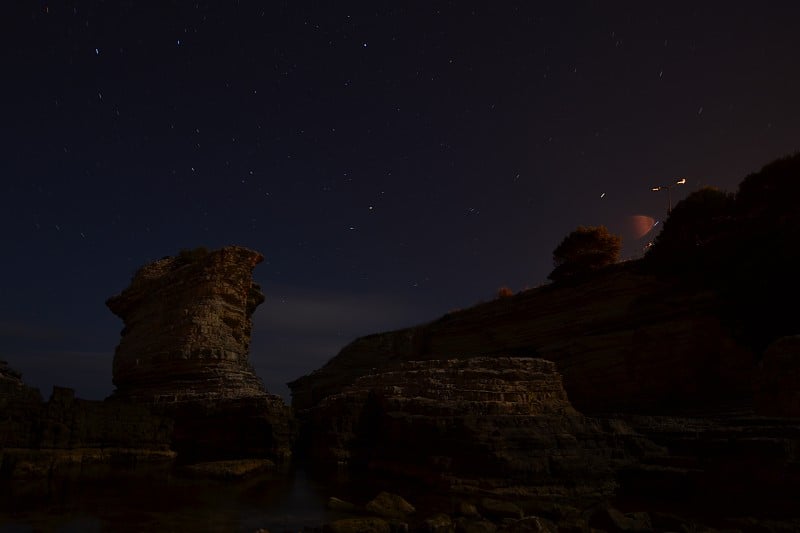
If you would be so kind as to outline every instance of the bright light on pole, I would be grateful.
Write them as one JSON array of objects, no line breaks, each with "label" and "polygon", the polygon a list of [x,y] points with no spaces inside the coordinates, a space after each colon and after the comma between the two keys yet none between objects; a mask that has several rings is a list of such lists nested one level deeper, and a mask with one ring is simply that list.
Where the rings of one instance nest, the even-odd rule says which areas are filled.
[{"label": "bright light on pole", "polygon": [[671,212],[672,207],[671,202],[671,188],[676,185],[682,185],[686,183],[686,178],[681,178],[672,183],[665,185],[657,186],[651,188],[651,191],[656,192],[666,190],[668,195],[668,203],[667,214],[668,216]]}]

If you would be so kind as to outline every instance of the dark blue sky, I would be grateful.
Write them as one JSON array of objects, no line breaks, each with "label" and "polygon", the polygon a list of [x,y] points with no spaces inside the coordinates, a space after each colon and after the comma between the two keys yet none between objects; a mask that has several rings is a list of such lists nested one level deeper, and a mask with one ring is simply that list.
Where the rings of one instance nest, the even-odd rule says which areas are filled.
[{"label": "dark blue sky", "polygon": [[[285,383],[317,368],[356,336],[417,324],[494,297],[501,285],[516,291],[544,283],[552,267],[552,250],[577,225],[603,225],[622,233],[625,216],[641,214],[663,219],[667,198],[649,189],[685,176],[687,184],[673,189],[673,203],[705,184],[733,192],[743,176],[800,147],[800,73],[798,66],[800,8],[794,2],[346,2],[164,1],[145,8],[137,1],[18,1],[3,11],[0,157],[0,354],[48,397],[53,384],[75,387],[80,397],[98,399],[111,393],[111,362],[123,323],[105,307],[104,300],[124,289],[138,266],[185,248],[237,244],[258,250],[267,258],[254,272],[268,299],[255,313],[251,360],[270,391],[289,398]],[[636,255],[646,240],[626,240],[625,256]]]}]

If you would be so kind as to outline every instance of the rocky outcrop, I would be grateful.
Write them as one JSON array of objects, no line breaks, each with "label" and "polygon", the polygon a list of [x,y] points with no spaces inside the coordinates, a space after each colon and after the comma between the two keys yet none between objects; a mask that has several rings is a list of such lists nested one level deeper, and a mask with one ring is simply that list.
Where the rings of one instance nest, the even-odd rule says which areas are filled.
[{"label": "rocky outcrop", "polygon": [[139,268],[127,290],[107,300],[107,306],[126,323],[113,362],[114,398],[148,405],[157,412],[174,418],[173,446],[183,461],[265,457],[282,463],[290,456],[295,430],[292,412],[280,397],[268,393],[248,361],[253,312],[264,300],[264,295],[252,278],[254,267],[264,259],[260,253],[237,245],[216,250],[195,249],[159,260]]},{"label": "rocky outcrop", "polygon": [[111,401],[104,402],[76,399],[72,389],[55,386],[49,401],[43,402],[39,390],[25,385],[18,373],[11,373],[7,368],[0,368],[0,476],[17,478],[49,476],[84,471],[89,468],[117,465],[135,466],[144,463],[170,463],[176,455],[170,449],[173,428],[171,419],[153,414],[145,406]]},{"label": "rocky outcrop", "polygon": [[426,487],[476,507],[481,516],[499,518],[498,509],[515,510],[504,519],[541,516],[571,530],[586,530],[588,526],[609,531],[637,530],[683,530],[680,524],[707,523],[722,528],[748,523],[762,527],[769,522],[783,532],[797,524],[796,503],[800,498],[800,420],[754,415],[750,409],[696,412],[691,416],[644,415],[617,413],[602,417],[586,417],[572,407],[553,362],[539,359],[499,356],[462,359],[410,361],[386,371],[375,370],[306,411],[302,443],[314,468],[335,467],[393,480],[397,487]]},{"label": "rocky outcrop", "polygon": [[800,499],[800,421],[796,418],[763,417],[745,413],[730,412],[726,413],[696,413],[692,417],[627,415],[620,413],[616,415],[637,432],[667,450],[666,454],[648,457],[641,463],[622,468],[617,476],[621,486],[615,498],[651,508],[692,509],[697,518],[746,516],[777,519],[798,518],[797,503]]},{"label": "rocky outcrop", "polygon": [[620,462],[626,464],[642,454],[657,454],[662,451],[621,424],[606,425],[583,416],[571,406],[554,363],[542,359],[505,357],[478,357],[462,360],[407,361],[395,369],[363,376],[340,393],[327,397],[308,413],[307,433],[302,442],[308,447],[309,455],[318,466],[344,464],[352,468],[404,478],[421,480],[449,491],[509,493],[542,499],[591,502],[601,501],[615,491],[614,472]]},{"label": "rocky outcrop", "polygon": [[[570,531],[701,531],[705,525],[741,531],[798,531],[800,420],[800,339],[791,309],[798,298],[797,266],[798,214],[794,201],[800,169],[800,154],[794,153],[745,178],[735,196],[703,187],[676,205],[644,259],[579,273],[556,283],[455,312],[416,327],[358,338],[321,368],[290,383],[293,405],[304,418],[310,451],[318,462],[346,464],[403,477],[414,477],[518,498],[534,495],[533,500],[499,503],[514,520],[556,494],[566,496],[564,509],[577,503],[579,520],[542,514]],[[553,374],[542,367],[509,373],[508,355],[546,360],[563,375],[565,391],[581,416],[556,395],[536,403],[546,410],[528,409],[529,398],[556,390]],[[547,523],[517,523],[511,530],[547,530]],[[601,498],[612,495],[593,509],[584,508],[589,495]],[[689,512],[691,520],[673,519],[672,512]],[[452,521],[441,520],[438,527],[451,531]],[[563,482],[567,472],[578,486]]]},{"label": "rocky outcrop", "polygon": [[9,366],[7,361],[0,360],[0,385],[18,385],[24,387],[24,383],[22,380],[22,374],[18,371]]},{"label": "rocky outcrop", "polygon": [[137,271],[129,287],[106,302],[110,310],[124,321],[125,325],[113,361],[113,381],[116,387],[115,396],[140,401],[167,403],[263,396],[265,392],[263,385],[248,362],[252,312],[264,301],[264,295],[252,279],[252,270],[264,259],[261,254],[242,247],[233,246],[210,252],[202,250],[185,251],[175,257],[167,257],[144,266]]},{"label": "rocky outcrop", "polygon": [[170,406],[155,406],[156,411],[167,414],[175,420],[173,439],[173,448],[179,455],[179,460],[184,463],[230,459],[267,458],[282,467],[288,466],[297,431],[295,420],[290,407],[286,405],[280,397],[268,393],[261,396],[213,401],[184,402]]},{"label": "rocky outcrop", "polygon": [[253,267],[264,258],[250,249],[233,246],[210,252],[201,249],[186,251],[141,267],[126,290],[107,301],[108,307],[126,323],[114,359],[113,375],[116,391],[102,403],[75,398],[73,390],[56,386],[49,401],[44,403],[38,390],[25,386],[19,373],[0,363],[0,439],[2,470],[6,475],[51,475],[55,470],[87,464],[104,464],[168,458],[183,463],[220,459],[263,458],[285,464],[289,459],[296,429],[291,409],[277,396],[269,394],[248,362],[252,313],[265,297],[252,279]]},{"label": "rocky outcrop", "polygon": [[7,362],[0,360],[0,444],[4,447],[18,447],[27,446],[38,439],[34,436],[36,431],[37,417],[42,408],[42,397],[39,390],[28,386],[23,382],[21,373],[8,366]]},{"label": "rocky outcrop", "polygon": [[293,406],[299,410],[309,408],[331,394],[336,394],[358,378],[376,369],[391,370],[405,361],[438,358],[468,358],[477,356],[516,355],[540,358],[556,362],[573,406],[587,414],[612,411],[661,412],[718,404],[725,405],[751,401],[755,355],[735,341],[718,317],[720,304],[713,292],[640,272],[635,266],[622,264],[568,285],[549,285],[445,315],[436,321],[407,329],[359,338],[344,348],[323,367],[290,383]]},{"label": "rocky outcrop", "polygon": [[756,412],[768,416],[783,416],[800,417],[800,335],[779,338],[767,348],[760,363],[760,370],[755,387],[755,404]]}]

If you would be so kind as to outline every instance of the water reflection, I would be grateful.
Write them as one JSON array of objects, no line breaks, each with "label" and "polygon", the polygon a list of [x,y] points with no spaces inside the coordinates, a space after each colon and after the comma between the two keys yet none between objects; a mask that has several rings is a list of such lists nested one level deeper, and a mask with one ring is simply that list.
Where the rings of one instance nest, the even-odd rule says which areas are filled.
[{"label": "water reflection", "polygon": [[0,485],[0,532],[153,532],[188,531],[253,532],[260,528],[266,528],[273,532],[302,530],[307,527],[319,527],[325,522],[339,517],[324,508],[332,489],[330,484],[320,480],[312,480],[304,470],[265,474],[243,480],[226,481],[188,477],[168,471],[130,472],[107,477],[32,481],[3,481]]}]

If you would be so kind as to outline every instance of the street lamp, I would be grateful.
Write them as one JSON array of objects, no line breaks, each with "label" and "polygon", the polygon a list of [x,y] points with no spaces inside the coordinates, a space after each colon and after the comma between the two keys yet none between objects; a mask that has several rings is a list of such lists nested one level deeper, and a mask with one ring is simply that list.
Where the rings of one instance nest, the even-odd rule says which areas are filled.
[{"label": "street lamp", "polygon": [[666,185],[652,187],[652,191],[656,192],[666,190],[668,194],[668,203],[667,216],[671,213],[672,206],[671,201],[671,188],[676,185],[682,185],[686,183],[686,178],[680,178],[673,183]]}]

